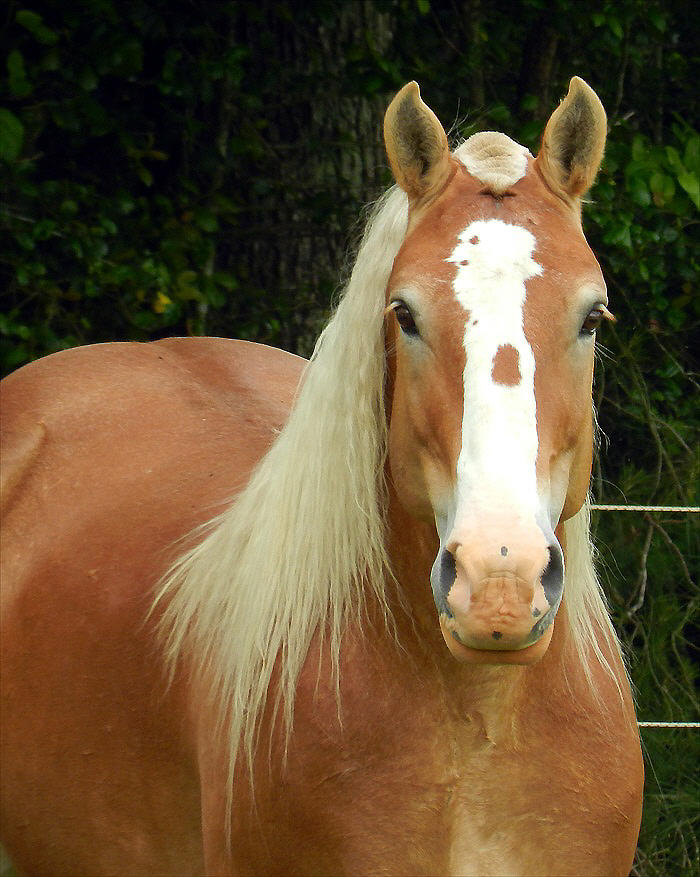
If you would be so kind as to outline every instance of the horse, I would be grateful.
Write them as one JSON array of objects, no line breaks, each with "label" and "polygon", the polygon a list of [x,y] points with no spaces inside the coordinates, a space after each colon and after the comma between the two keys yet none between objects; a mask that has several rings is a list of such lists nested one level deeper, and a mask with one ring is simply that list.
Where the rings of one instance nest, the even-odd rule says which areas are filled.
[{"label": "horse", "polygon": [[411,82],[391,102],[384,120],[385,144],[395,183],[373,207],[347,286],[308,363],[291,354],[248,342],[202,338],[102,344],[58,352],[14,372],[2,384],[2,840],[21,873],[63,875],[624,875],[631,869],[640,822],[643,769],[634,707],[621,651],[594,571],[587,499],[594,435],[592,387],[596,330],[610,315],[602,272],[582,233],[581,204],[600,167],[606,133],[606,113],[592,88],[576,77],[546,125],[537,157],[502,133],[478,132],[451,152],[444,129]]}]

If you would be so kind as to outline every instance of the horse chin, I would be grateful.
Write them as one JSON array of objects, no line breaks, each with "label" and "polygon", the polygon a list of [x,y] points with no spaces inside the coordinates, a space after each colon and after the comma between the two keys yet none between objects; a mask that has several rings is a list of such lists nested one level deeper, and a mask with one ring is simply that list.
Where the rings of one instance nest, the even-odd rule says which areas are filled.
[{"label": "horse chin", "polygon": [[454,633],[447,624],[445,617],[440,617],[440,624],[441,630],[447,646],[453,656],[461,663],[503,665],[530,665],[538,662],[544,655],[548,648],[552,638],[554,627],[554,620],[547,628],[536,642],[521,649],[482,649],[469,647],[454,637]]}]

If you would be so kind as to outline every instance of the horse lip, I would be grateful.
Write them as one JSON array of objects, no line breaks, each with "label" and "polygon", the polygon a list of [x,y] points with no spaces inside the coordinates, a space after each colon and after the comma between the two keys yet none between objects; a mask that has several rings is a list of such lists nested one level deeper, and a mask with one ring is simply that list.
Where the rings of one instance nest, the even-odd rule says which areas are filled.
[{"label": "horse lip", "polygon": [[553,623],[556,616],[556,608],[554,607],[542,615],[532,627],[527,637],[519,645],[512,645],[508,641],[500,642],[504,633],[507,637],[509,625],[516,620],[507,615],[493,624],[492,639],[479,638],[476,642],[465,641],[456,628],[454,616],[443,613],[440,618],[441,625],[443,632],[448,631],[455,641],[466,648],[478,651],[497,652],[515,652],[524,650],[537,643],[542,636]]},{"label": "horse lip", "polygon": [[551,621],[535,641],[517,648],[475,647],[467,645],[457,636],[451,636],[452,630],[446,625],[447,617],[440,615],[440,627],[446,644],[453,657],[460,663],[469,664],[514,665],[531,665],[538,662],[548,650],[553,634],[555,617],[552,613]]},{"label": "horse lip", "polygon": [[[528,640],[517,646],[513,646],[509,644],[499,645],[499,641],[500,637],[494,637],[492,641],[485,641],[477,645],[465,642],[456,630],[451,630],[452,637],[459,643],[467,648],[474,649],[481,651],[495,651],[502,652],[519,651],[532,645],[535,640],[532,642]],[[498,630],[493,633],[500,633]]]}]

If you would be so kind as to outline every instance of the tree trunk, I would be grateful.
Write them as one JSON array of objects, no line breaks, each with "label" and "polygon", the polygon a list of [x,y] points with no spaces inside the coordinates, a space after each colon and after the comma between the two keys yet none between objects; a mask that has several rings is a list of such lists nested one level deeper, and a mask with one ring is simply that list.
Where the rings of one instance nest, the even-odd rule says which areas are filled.
[{"label": "tree trunk", "polygon": [[[338,283],[350,230],[356,221],[359,205],[376,197],[382,186],[386,164],[381,138],[381,123],[387,95],[348,93],[347,57],[369,40],[374,52],[381,54],[391,41],[391,16],[368,1],[338,4],[325,18],[310,14],[294,21],[279,16],[278,3],[262,2],[261,21],[242,22],[251,55],[250,76],[267,83],[260,157],[250,172],[252,178],[275,181],[269,187],[250,188],[241,228],[246,237],[244,255],[236,244],[230,258],[239,265],[243,254],[246,285],[259,293],[259,301],[250,303],[254,314],[274,311],[281,327],[273,333],[275,343],[308,355]],[[275,54],[275,78],[270,78],[269,53]]]}]

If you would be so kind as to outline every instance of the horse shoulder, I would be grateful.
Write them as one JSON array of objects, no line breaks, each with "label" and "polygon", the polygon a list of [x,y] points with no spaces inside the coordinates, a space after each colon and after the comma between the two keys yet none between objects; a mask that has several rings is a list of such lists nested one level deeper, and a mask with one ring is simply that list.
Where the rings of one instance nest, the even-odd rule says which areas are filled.
[{"label": "horse shoulder", "polygon": [[[256,345],[208,339],[183,339],[144,344],[111,344],[66,351],[19,370],[2,383],[2,438],[5,511],[2,522],[3,802],[7,849],[23,870],[55,873],[59,859],[68,872],[201,873],[200,787],[188,720],[190,695],[186,679],[168,689],[156,637],[155,618],[147,618],[156,583],[184,545],[182,538],[225,507],[285,422],[304,363],[296,357]],[[72,830],[83,823],[87,807],[95,832]],[[52,862],[36,858],[40,849],[55,850]]]}]

